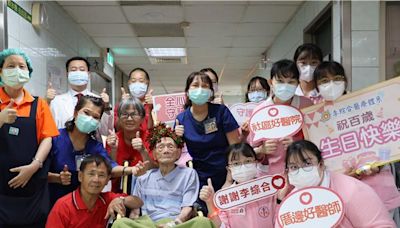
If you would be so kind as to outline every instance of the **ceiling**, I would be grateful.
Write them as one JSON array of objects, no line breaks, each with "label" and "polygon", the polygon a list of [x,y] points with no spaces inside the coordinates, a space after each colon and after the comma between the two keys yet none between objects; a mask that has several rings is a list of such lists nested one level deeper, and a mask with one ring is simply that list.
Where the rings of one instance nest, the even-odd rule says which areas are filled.
[{"label": "ceiling", "polygon": [[[250,77],[257,73],[262,55],[272,43],[276,37],[292,17],[302,3],[302,1],[206,1],[62,1],[57,1],[77,23],[87,32],[101,48],[110,48],[114,54],[116,65],[127,74],[135,67],[141,67],[149,71],[152,86],[157,94],[169,93],[183,90],[186,77],[192,72],[207,67],[213,68],[220,76],[220,83],[219,87],[225,95],[237,96],[242,94],[242,84],[246,85]],[[143,49],[148,47],[185,47],[187,51],[187,64],[172,63],[152,65]],[[180,22],[189,22],[189,26],[182,26]]]}]

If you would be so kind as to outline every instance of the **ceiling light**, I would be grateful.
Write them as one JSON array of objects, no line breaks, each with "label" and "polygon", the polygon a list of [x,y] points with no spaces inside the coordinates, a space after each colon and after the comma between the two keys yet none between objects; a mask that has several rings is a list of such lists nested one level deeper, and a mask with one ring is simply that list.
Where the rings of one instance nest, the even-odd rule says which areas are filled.
[{"label": "ceiling light", "polygon": [[145,50],[146,54],[150,57],[182,57],[186,56],[186,49],[184,48],[145,48]]}]

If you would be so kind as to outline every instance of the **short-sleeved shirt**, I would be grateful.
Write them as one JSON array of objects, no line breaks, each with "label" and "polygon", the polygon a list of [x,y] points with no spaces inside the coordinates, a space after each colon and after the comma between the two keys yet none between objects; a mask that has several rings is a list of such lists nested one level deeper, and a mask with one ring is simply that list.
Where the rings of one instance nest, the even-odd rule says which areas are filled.
[{"label": "short-sleeved shirt", "polygon": [[308,96],[305,96],[303,90],[302,90],[300,85],[298,85],[297,89],[296,87],[295,95],[299,96],[303,96],[308,98],[309,99],[314,103],[312,104],[317,104],[322,102],[323,100],[322,96],[318,93],[317,89],[313,89],[313,90],[309,92]]},{"label": "short-sleeved shirt", "polygon": [[64,165],[68,166],[69,171],[72,174],[71,179],[71,184],[66,186],[56,183],[49,183],[50,196],[50,200],[53,205],[56,201],[56,200],[65,195],[71,192],[76,189],[79,185],[78,177],[78,173],[76,165],[75,156],[87,155],[92,154],[99,154],[104,157],[109,161],[112,167],[117,166],[117,163],[110,158],[102,143],[90,137],[89,138],[86,143],[84,151],[74,151],[73,145],[66,129],[59,129],[60,135],[52,139],[52,147],[50,153],[51,159],[50,172],[55,173],[60,173],[64,169]]},{"label": "short-sleeved shirt", "polygon": [[[143,158],[140,152],[132,147],[131,143],[129,145],[125,143],[124,138],[123,130],[120,130],[120,131],[116,133],[118,140],[118,145],[116,153],[116,161],[119,165],[123,165],[124,161],[129,161],[129,166],[133,166],[137,164],[139,161],[143,161]],[[149,154],[150,159],[153,159],[153,155],[151,150],[150,150],[148,141],[147,140],[148,135],[148,131],[142,132],[144,131],[140,131],[140,135],[143,142],[143,146],[145,147]],[[116,192],[121,191],[120,187],[121,178],[115,178],[113,179],[112,180],[112,191]],[[108,152],[111,152],[111,148],[107,145],[106,144],[106,148]],[[128,178],[128,182],[129,184],[129,180]]]},{"label": "short-sleeved shirt", "polygon": [[59,199],[52,209],[48,217],[46,225],[47,228],[76,228],[85,227],[102,228],[106,227],[107,220],[104,219],[107,211],[108,206],[112,200],[120,196],[126,196],[126,194],[118,194],[110,192],[100,193],[96,202],[92,209],[88,209],[82,198],[80,192],[79,188]]},{"label": "short-sleeved shirt", "polygon": [[[282,143],[278,141],[277,148],[275,152],[266,156],[262,162],[264,164],[268,163],[269,166],[268,171],[269,175],[281,174],[284,172],[285,166],[286,152]],[[312,105],[312,101],[308,98],[295,95],[293,97],[290,106],[300,109],[305,108]],[[254,114],[257,111],[270,105],[274,105],[273,97],[269,97],[268,99],[260,103],[253,111]],[[255,144],[252,142],[255,135],[251,132],[248,138],[253,147],[259,146],[263,143],[259,142]],[[304,138],[302,130],[293,136],[293,141],[300,140]]]},{"label": "short-sleeved shirt", "polygon": [[199,191],[199,180],[196,171],[191,168],[176,166],[172,171],[165,176],[162,175],[159,169],[152,169],[147,171],[145,175],[138,177],[132,195],[136,196],[143,200],[144,204],[142,208],[142,213],[149,216],[154,221],[155,221],[165,218],[175,219],[180,213],[182,207],[187,207],[192,206],[198,197]]},{"label": "short-sleeved shirt", "polygon": [[[42,99],[38,97],[38,104],[36,116],[36,128],[38,145],[44,138],[57,136],[59,134],[55,123],[49,108],[48,104]],[[18,104],[14,103],[13,108],[17,110],[17,116],[24,117],[29,117],[31,106],[34,100],[32,96],[27,90],[23,89],[24,95],[22,101]],[[5,91],[3,86],[0,90],[0,109],[2,110],[10,103],[10,98]]]},{"label": "short-sleeved shirt", "polygon": [[[119,165],[123,165],[124,160],[125,161],[129,161],[129,166],[133,166],[137,164],[139,161],[143,161],[143,159],[139,151],[133,148],[131,144],[129,144],[129,145],[125,143],[124,138],[123,130],[120,130],[120,131],[116,133],[118,140],[118,145],[116,153],[116,161]],[[153,156],[151,151],[149,148],[149,144],[147,140],[147,138],[148,134],[146,132],[140,131],[140,135],[143,142],[143,145],[149,153],[150,158],[153,159]],[[107,144],[106,148],[109,153],[111,149]]]},{"label": "short-sleeved shirt", "polygon": [[273,205],[273,201],[277,202],[274,196],[269,198],[263,198],[254,202],[241,206],[235,207],[231,209],[222,211],[219,212],[219,216],[222,222],[226,228],[232,228],[245,227],[258,228],[273,227],[274,214],[275,205]]},{"label": "short-sleeved shirt", "polygon": [[[189,108],[188,108],[177,116],[180,124],[183,125],[185,130],[184,134],[184,138],[189,153],[193,159],[194,167],[198,173],[200,180],[204,183],[208,177],[214,177],[219,176],[224,173],[226,174],[227,158],[227,154],[226,150],[229,145],[226,134],[239,128],[239,126],[228,108],[224,105],[208,103],[208,115],[205,120],[200,122],[195,120]],[[218,131],[207,134],[205,133],[204,122],[212,118],[215,118]],[[224,181],[227,176],[219,177]]]}]

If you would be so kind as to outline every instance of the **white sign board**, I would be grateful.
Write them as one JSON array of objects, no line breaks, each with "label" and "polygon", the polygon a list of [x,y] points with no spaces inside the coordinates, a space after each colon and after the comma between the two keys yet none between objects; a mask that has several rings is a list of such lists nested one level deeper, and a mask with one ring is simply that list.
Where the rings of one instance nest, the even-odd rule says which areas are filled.
[{"label": "white sign board", "polygon": [[269,105],[258,110],[253,113],[250,119],[250,131],[254,134],[253,143],[257,143],[269,139],[280,139],[289,136],[293,136],[302,129],[303,123],[303,115],[298,109],[291,106],[285,105]]},{"label": "white sign board", "polygon": [[292,193],[288,195],[286,199],[282,202],[278,212],[278,216],[277,219],[280,227],[306,228],[315,227],[333,227],[340,223],[344,215],[344,211],[343,202],[339,195],[327,188],[321,187],[308,187]]},{"label": "white sign board", "polygon": [[258,200],[262,198],[268,197],[274,195],[277,191],[285,186],[285,181],[284,177],[279,175],[273,176],[263,176],[259,178],[249,181],[245,182],[217,191],[214,196],[214,203],[219,209],[224,210],[241,205],[244,205]]}]

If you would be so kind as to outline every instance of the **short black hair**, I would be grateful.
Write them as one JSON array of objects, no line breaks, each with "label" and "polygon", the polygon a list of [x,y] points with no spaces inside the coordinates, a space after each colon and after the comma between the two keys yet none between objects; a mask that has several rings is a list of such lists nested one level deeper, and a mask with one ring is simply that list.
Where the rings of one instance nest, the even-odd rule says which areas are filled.
[{"label": "short black hair", "polygon": [[296,63],[301,53],[306,52],[306,56],[311,58],[312,59],[318,59],[321,63],[323,60],[323,55],[322,51],[317,45],[310,43],[306,43],[301,45],[296,49],[293,59]]},{"label": "short black hair", "polygon": [[319,163],[320,162],[322,161],[322,154],[318,147],[313,143],[309,141],[305,140],[300,140],[294,142],[288,146],[286,153],[286,169],[290,158],[294,156],[298,157],[301,161],[306,162],[306,159],[303,154],[306,150],[307,151],[311,153],[317,157]]},{"label": "short black hair", "polygon": [[245,102],[250,102],[250,100],[248,98],[248,94],[251,86],[257,82],[258,80],[261,85],[267,92],[269,95],[270,91],[270,87],[268,83],[267,79],[264,78],[259,76],[254,76],[249,82],[247,86],[247,90],[245,96]]},{"label": "short black hair", "polygon": [[77,56],[75,57],[73,57],[67,60],[66,65],[66,70],[68,73],[69,64],[73,61],[79,60],[80,61],[84,61],[86,64],[89,72],[90,70],[90,65],[89,61],[85,58]]},{"label": "short black hair", "polygon": [[297,80],[298,82],[299,78],[299,72],[296,63],[292,61],[287,59],[283,59],[276,62],[272,65],[271,72],[271,79],[276,78],[282,78],[280,77],[287,78],[293,78]]},{"label": "short black hair", "polygon": [[340,63],[333,61],[325,61],[316,67],[316,68],[314,72],[314,77],[315,87],[318,91],[318,87],[317,82],[328,75],[329,74],[334,75],[332,76],[339,75],[340,75],[344,77],[344,79],[346,87],[347,87],[348,80],[346,74],[345,76],[345,71],[343,67]]},{"label": "short black hair", "polygon": [[211,68],[204,68],[199,71],[205,73],[207,72],[211,72],[214,76],[215,75],[217,82],[218,83],[219,82],[219,78],[216,72]]},{"label": "short black hair", "polygon": [[238,144],[233,144],[228,147],[226,151],[227,151],[227,159],[229,163],[229,157],[231,157],[231,161],[233,161],[237,160],[240,154],[241,154],[246,157],[252,157],[256,159],[256,155],[254,149],[247,143],[236,143]]},{"label": "short black hair", "polygon": [[103,164],[106,166],[107,170],[107,174],[110,175],[111,175],[111,172],[112,168],[110,163],[102,156],[98,154],[90,154],[89,156],[85,157],[81,163],[80,167],[79,168],[80,171],[83,172],[88,164],[90,164],[95,163],[97,167],[98,166],[102,164]]},{"label": "short black hair", "polygon": [[145,73],[146,80],[147,79],[150,83],[150,78],[148,73],[145,69],[138,67],[133,69],[132,69],[129,74],[129,80],[130,78],[132,73],[136,71],[143,71],[141,72]]}]

